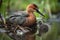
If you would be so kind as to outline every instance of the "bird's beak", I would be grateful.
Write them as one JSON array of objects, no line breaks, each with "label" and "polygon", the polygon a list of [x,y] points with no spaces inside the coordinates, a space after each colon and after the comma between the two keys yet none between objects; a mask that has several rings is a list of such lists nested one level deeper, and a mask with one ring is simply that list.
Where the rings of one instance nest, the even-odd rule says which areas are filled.
[{"label": "bird's beak", "polygon": [[45,16],[37,9],[35,9],[37,13],[38,13],[43,16]]}]

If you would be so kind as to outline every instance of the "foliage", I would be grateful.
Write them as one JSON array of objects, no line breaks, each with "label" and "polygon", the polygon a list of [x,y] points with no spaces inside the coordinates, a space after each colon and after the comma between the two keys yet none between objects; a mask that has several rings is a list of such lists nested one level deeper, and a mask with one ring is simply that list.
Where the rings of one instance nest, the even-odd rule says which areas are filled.
[{"label": "foliage", "polygon": [[0,33],[0,40],[12,40],[8,35],[4,33]]}]

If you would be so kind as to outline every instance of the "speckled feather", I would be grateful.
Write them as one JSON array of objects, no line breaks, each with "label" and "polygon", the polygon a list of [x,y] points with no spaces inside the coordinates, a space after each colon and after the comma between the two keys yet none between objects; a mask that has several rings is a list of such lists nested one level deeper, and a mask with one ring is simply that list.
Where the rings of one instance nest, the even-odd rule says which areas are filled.
[{"label": "speckled feather", "polygon": [[11,12],[13,13],[9,15],[11,16],[7,17],[7,20],[11,23],[15,23],[21,25],[26,21],[26,17],[28,17],[28,14],[24,11],[25,12],[20,11],[16,12]]}]

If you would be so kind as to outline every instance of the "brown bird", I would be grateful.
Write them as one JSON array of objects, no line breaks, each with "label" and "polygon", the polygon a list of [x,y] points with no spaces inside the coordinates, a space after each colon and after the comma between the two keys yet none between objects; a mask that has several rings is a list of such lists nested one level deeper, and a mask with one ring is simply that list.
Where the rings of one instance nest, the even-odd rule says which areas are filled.
[{"label": "brown bird", "polygon": [[7,19],[7,24],[11,23],[14,24],[16,23],[17,24],[23,27],[28,27],[33,28],[31,29],[35,31],[33,33],[37,32],[36,31],[35,29],[37,29],[36,26],[36,16],[34,14],[35,11],[43,16],[45,16],[43,14],[39,12],[38,7],[36,4],[29,4],[26,9],[26,11],[10,11],[10,15],[11,14]]},{"label": "brown bird", "polygon": [[[29,33],[26,34],[25,38],[26,38],[26,40],[35,40],[35,36],[30,36],[33,35],[34,33],[36,33],[37,30],[37,24],[36,24],[36,16],[34,15],[35,10],[37,12],[43,16],[44,16],[42,13],[39,12],[38,7],[37,5],[34,4],[30,4],[27,6],[26,11],[11,11],[9,12],[10,14],[9,17],[6,20],[7,20],[7,25],[10,25],[10,22],[11,24],[18,24],[18,26],[15,27],[18,27],[20,29],[24,31],[25,28],[24,27],[28,27],[29,30]],[[10,27],[8,26],[10,30],[11,26]],[[13,29],[16,30],[17,28]],[[15,26],[15,25],[14,26]]]}]

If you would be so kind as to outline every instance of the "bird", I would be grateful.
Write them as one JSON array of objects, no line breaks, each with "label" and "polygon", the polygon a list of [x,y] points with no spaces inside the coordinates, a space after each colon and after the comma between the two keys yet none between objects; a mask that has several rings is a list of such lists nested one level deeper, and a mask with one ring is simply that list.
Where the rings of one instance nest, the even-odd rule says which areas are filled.
[{"label": "bird", "polygon": [[38,23],[39,27],[38,25],[39,31],[38,36],[42,36],[43,33],[47,33],[49,29],[49,28],[48,24],[44,23],[41,21],[39,21]]},{"label": "bird", "polygon": [[11,23],[14,24],[15,23],[19,25],[19,26],[33,28],[31,29],[35,31],[36,27],[35,28],[36,24],[36,16],[34,14],[35,11],[39,14],[43,16],[45,16],[37,9],[39,9],[37,5],[35,4],[29,4],[26,9],[26,11],[10,11],[11,14],[6,18],[7,22],[7,24]]}]

